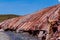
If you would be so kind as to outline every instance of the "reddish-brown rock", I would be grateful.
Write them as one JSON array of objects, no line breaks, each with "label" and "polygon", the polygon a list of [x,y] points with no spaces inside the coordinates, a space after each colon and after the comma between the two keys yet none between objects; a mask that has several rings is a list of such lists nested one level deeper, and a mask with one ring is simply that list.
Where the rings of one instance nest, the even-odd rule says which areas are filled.
[{"label": "reddish-brown rock", "polygon": [[[0,23],[0,27],[1,29],[6,30],[6,29],[12,29],[12,30],[15,30],[15,31],[20,32],[21,30],[29,31],[29,30],[43,30],[43,31],[45,30],[47,32],[45,36],[46,36],[46,40],[49,40],[50,39],[52,40],[52,39],[55,39],[56,38],[57,39],[57,36],[56,36],[57,34],[60,33],[59,30],[60,30],[60,23],[59,22],[60,22],[60,4],[56,5],[55,6],[49,7],[42,10],[41,10],[35,13],[35,14],[29,14],[29,15],[26,15],[21,17],[16,17],[16,18],[8,19],[8,20],[6,20]],[[39,36],[42,32],[41,33],[39,32]],[[53,35],[53,34],[56,34],[56,35]],[[47,36],[46,35],[47,35]],[[59,36],[58,36],[59,37]]]}]

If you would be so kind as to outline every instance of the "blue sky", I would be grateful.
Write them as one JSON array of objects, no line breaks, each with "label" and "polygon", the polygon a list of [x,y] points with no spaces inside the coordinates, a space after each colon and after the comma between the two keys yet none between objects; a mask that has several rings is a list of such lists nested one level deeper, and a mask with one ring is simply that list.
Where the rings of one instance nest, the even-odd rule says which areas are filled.
[{"label": "blue sky", "polygon": [[37,11],[47,7],[52,6],[58,4],[59,4],[58,0],[0,0],[0,14],[10,14],[23,15],[29,14],[37,12]]}]

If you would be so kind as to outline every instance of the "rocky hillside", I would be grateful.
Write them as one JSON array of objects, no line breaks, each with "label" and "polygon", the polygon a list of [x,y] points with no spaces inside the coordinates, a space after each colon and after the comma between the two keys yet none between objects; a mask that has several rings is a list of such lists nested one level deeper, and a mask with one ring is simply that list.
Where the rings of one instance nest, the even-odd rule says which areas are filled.
[{"label": "rocky hillside", "polygon": [[18,17],[18,15],[9,14],[7,15],[0,15],[0,22],[1,22],[8,19]]},{"label": "rocky hillside", "polygon": [[30,33],[31,35],[32,33],[34,37],[35,35],[39,37],[40,39],[41,40],[58,40],[60,36],[60,4],[50,7],[44,9],[37,12],[36,13],[23,16],[10,19],[6,20],[4,20],[4,21],[0,23],[0,29],[2,29],[6,31],[7,30],[9,30],[17,32],[21,32],[21,31]]}]

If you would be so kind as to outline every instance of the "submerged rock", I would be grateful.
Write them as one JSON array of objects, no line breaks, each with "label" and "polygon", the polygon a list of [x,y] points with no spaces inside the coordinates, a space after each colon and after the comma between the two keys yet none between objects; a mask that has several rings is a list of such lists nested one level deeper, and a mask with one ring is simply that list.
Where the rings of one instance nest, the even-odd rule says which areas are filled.
[{"label": "submerged rock", "polygon": [[34,37],[30,35],[27,33],[16,33],[8,31],[6,32],[0,32],[0,40],[37,40],[37,37]]}]

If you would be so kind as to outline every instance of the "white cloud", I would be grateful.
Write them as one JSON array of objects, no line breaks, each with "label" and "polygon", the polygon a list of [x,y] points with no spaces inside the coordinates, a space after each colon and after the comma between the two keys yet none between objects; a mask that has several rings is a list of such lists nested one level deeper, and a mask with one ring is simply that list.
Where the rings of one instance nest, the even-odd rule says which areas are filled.
[{"label": "white cloud", "polygon": [[60,2],[60,0],[57,1]]}]

